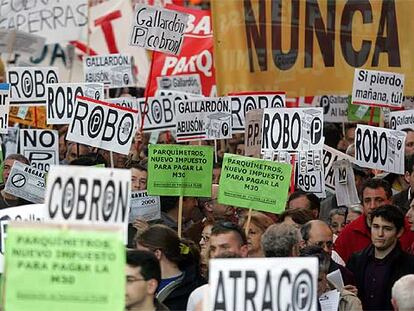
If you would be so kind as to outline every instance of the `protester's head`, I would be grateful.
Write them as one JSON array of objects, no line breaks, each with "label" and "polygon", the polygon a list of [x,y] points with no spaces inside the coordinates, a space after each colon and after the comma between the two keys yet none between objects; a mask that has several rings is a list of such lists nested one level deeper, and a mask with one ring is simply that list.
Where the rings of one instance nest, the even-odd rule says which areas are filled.
[{"label": "protester's head", "polygon": [[328,282],[326,276],[328,272],[330,264],[330,257],[321,247],[313,245],[314,246],[307,246],[301,249],[300,254],[301,257],[317,257],[319,266],[318,285],[318,298],[329,289]]},{"label": "protester's head", "polygon": [[320,202],[318,198],[313,194],[312,193],[308,193],[302,190],[297,190],[290,195],[287,203],[288,209],[307,208],[311,210],[314,216],[314,219],[317,219],[319,215],[320,206]]},{"label": "protester's head", "polygon": [[306,208],[299,208],[295,209],[289,209],[284,211],[280,216],[277,222],[291,224],[295,225],[299,227],[303,225],[309,221],[314,219],[314,215],[310,209]]},{"label": "protester's head", "polygon": [[156,291],[161,279],[161,271],[159,262],[153,253],[147,251],[135,250],[128,250],[126,256],[126,291],[125,300],[126,298],[125,306],[126,310],[132,309],[135,310],[144,310],[149,307],[153,307],[153,303]]},{"label": "protester's head", "polygon": [[129,161],[126,166],[126,168],[131,170],[131,190],[134,191],[142,190],[146,190],[147,186],[147,170],[140,162],[136,161]]},{"label": "protester's head", "polygon": [[333,247],[333,234],[329,226],[324,222],[320,220],[312,220],[305,224],[301,229],[301,233],[305,246],[310,246],[315,245],[321,247],[326,252],[331,255]]},{"label": "protester's head", "polygon": [[90,154],[82,155],[78,158],[76,158],[69,163],[69,165],[84,166],[90,166],[103,165],[104,167],[108,167],[108,165],[104,157],[100,154],[92,153],[88,153]]},{"label": "protester's head", "polygon": [[[162,212],[167,213],[172,213],[170,212],[178,213],[179,203],[179,197],[175,196],[161,196],[160,198],[161,210]],[[183,222],[186,222],[190,220],[197,205],[197,199],[193,197],[184,197],[183,200],[183,206],[182,212]]]},{"label": "protester's head", "polygon": [[161,131],[158,137],[157,144],[173,144],[175,143],[175,139],[174,137],[170,131]]},{"label": "protester's head", "polygon": [[407,135],[405,141],[405,156],[414,154],[414,130],[410,128],[406,128],[401,130],[407,133]]},{"label": "protester's head", "polygon": [[213,183],[212,188],[212,193],[211,198],[202,199],[201,202],[205,216],[210,219],[219,220],[232,220],[234,216],[235,212],[235,208],[231,206],[218,203],[218,199],[219,185]]},{"label": "protester's head", "polygon": [[370,179],[370,173],[369,169],[361,167],[355,164],[352,165],[354,175],[355,185],[358,195],[361,195],[362,193],[362,188],[365,182],[369,179]]},{"label": "protester's head", "polygon": [[232,252],[240,255],[240,257],[247,257],[248,253],[247,239],[244,232],[238,225],[228,221],[219,221],[212,227],[209,244],[209,258],[215,258],[226,252]]},{"label": "protester's head", "polygon": [[3,163],[3,173],[2,178],[3,176],[3,182],[6,183],[12,167],[15,161],[17,161],[27,165],[30,165],[30,163],[28,159],[22,155],[20,154],[11,154],[7,156]]},{"label": "protester's head", "polygon": [[404,178],[407,183],[413,190],[414,188],[414,154],[410,154],[405,157],[405,171]]},{"label": "protester's head", "polygon": [[406,214],[408,222],[410,226],[410,230],[413,231],[414,231],[414,200],[412,200],[410,204],[410,207]]},{"label": "protester's head", "polygon": [[376,249],[381,251],[392,250],[403,233],[404,231],[404,214],[398,206],[392,205],[384,205],[372,211],[371,216],[371,237],[372,243]]},{"label": "protester's head", "polygon": [[392,191],[390,184],[386,180],[373,178],[366,181],[362,187],[362,198],[363,212],[366,217],[367,224],[370,225],[371,218],[370,216],[373,210],[383,205],[391,203]]},{"label": "protester's head", "polygon": [[329,226],[333,233],[337,235],[342,231],[346,224],[346,211],[343,209],[340,208],[336,209],[332,209],[329,214],[329,218],[328,220]]},{"label": "protester's head", "polygon": [[414,274],[410,274],[402,277],[397,281],[394,284],[392,288],[392,304],[395,311],[414,311],[414,290],[413,292],[414,284]]},{"label": "protester's head", "polygon": [[346,217],[346,225],[350,223],[362,215],[363,211],[362,210],[362,206],[359,204],[355,204],[357,205],[352,205],[348,207],[348,209]]},{"label": "protester's head", "polygon": [[208,261],[209,239],[210,241],[211,231],[214,224],[214,221],[206,219],[203,223],[203,229],[201,233],[201,238],[199,242],[200,250],[201,268],[201,272],[203,276],[205,276],[207,271]]},{"label": "protester's head", "polygon": [[299,230],[296,226],[289,224],[281,223],[277,223],[279,224],[274,224],[267,228],[265,232],[262,236],[261,242],[263,251],[265,257],[295,257],[299,255],[299,253],[301,238]]},{"label": "protester's head", "polygon": [[65,158],[66,162],[69,163],[83,155],[86,155],[92,152],[92,147],[86,145],[73,142],[68,142],[67,145],[66,157]]},{"label": "protester's head", "polygon": [[173,266],[178,268],[179,270],[184,271],[187,266],[194,264],[198,265],[199,260],[199,256],[193,244],[186,241],[180,240],[176,232],[172,229],[164,225],[158,224],[151,226],[139,235],[136,238],[136,248],[142,250],[147,250],[153,252],[158,260],[164,264]]},{"label": "protester's head", "polygon": [[[247,239],[248,243],[248,253],[249,257],[264,257],[261,245],[261,238],[266,229],[274,223],[272,219],[261,212],[257,212],[253,211],[251,214],[251,217]],[[246,218],[242,227],[244,229],[246,228],[248,219]]]},{"label": "protester's head", "polygon": [[323,131],[323,135],[325,138],[325,144],[326,144],[331,147],[336,149],[340,140],[341,140],[341,133],[339,129],[335,124],[331,123],[325,123],[324,121]]}]

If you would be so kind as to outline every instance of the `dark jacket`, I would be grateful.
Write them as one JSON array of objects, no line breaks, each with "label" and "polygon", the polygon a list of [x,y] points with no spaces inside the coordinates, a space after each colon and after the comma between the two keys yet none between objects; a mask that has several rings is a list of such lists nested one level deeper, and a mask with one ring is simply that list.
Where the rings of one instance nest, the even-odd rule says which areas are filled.
[{"label": "dark jacket", "polygon": [[411,200],[409,200],[408,195],[408,191],[411,189],[409,188],[397,194],[392,197],[393,204],[399,206],[401,209],[402,207],[403,212],[406,213],[410,207]]},{"label": "dark jacket", "polygon": [[171,310],[173,311],[178,310],[186,310],[186,308],[189,296],[194,289],[206,283],[204,279],[201,276],[198,269],[193,265],[186,269],[181,277],[175,281],[169,284],[159,292],[157,294],[157,299]]},{"label": "dark jacket", "polygon": [[[383,290],[384,298],[383,297],[384,304],[382,310],[392,310],[391,299],[391,289],[395,282],[400,278],[405,275],[414,273],[414,256],[411,255],[403,251],[399,243],[398,242],[394,250],[387,256],[390,256],[390,265],[389,274],[385,276],[385,286]],[[347,268],[352,271],[355,277],[358,290],[358,295],[365,309],[363,298],[366,289],[374,284],[365,284],[365,272],[369,262],[373,260],[374,248],[372,244],[371,245],[359,252],[352,255],[347,265]]]}]

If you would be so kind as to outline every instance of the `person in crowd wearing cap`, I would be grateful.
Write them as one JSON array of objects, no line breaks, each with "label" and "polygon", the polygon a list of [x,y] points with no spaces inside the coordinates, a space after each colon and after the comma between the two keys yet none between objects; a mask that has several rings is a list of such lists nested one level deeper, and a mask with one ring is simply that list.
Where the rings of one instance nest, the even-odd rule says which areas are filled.
[{"label": "person in crowd wearing cap", "polygon": [[392,205],[384,205],[373,210],[370,215],[370,227],[372,244],[362,250],[352,255],[346,266],[354,273],[358,290],[358,295],[362,302],[364,310],[391,310],[391,289],[394,283],[400,278],[405,275],[414,273],[414,256],[403,251],[399,242],[399,238],[403,235],[404,229],[404,215],[399,207]]},{"label": "person in crowd wearing cap", "polygon": [[134,250],[128,250],[126,254],[126,278],[125,309],[129,311],[145,311],[149,310],[162,311],[167,311],[170,310],[155,297],[156,292],[161,280],[161,269],[158,261],[154,254],[148,251]]},{"label": "person in crowd wearing cap", "polygon": [[[363,187],[362,194],[363,215],[362,215],[344,228],[335,242],[335,249],[339,255],[344,261],[346,264],[353,253],[360,251],[371,244],[371,213],[382,205],[391,204],[392,191],[388,182],[381,179],[371,179],[366,181]],[[414,240],[414,233],[407,230],[405,230],[400,239],[402,248],[406,250],[410,247]],[[408,222],[405,223],[408,230]]]},{"label": "person in crowd wearing cap", "polygon": [[413,292],[414,284],[414,274],[410,274],[402,277],[397,281],[394,284],[392,288],[392,298],[391,300],[394,311],[414,311],[414,290]]}]

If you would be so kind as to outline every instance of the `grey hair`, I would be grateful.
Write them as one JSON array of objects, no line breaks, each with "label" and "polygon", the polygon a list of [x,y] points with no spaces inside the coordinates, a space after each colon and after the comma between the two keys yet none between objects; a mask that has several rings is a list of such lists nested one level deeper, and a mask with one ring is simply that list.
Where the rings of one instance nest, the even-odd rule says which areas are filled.
[{"label": "grey hair", "polygon": [[30,165],[30,161],[24,156],[20,154],[12,154],[8,155],[4,161],[11,159],[11,160],[15,160],[24,164],[29,165]]},{"label": "grey hair", "polygon": [[392,298],[394,299],[399,311],[410,311],[414,310],[414,294],[413,290],[414,286],[414,274],[410,274],[402,277],[393,284],[392,291]]},{"label": "grey hair", "polygon": [[261,241],[262,248],[265,255],[265,257],[288,257],[292,256],[292,251],[295,245],[297,245],[301,240],[300,231],[293,225],[284,223],[280,223],[269,226],[262,236]]}]

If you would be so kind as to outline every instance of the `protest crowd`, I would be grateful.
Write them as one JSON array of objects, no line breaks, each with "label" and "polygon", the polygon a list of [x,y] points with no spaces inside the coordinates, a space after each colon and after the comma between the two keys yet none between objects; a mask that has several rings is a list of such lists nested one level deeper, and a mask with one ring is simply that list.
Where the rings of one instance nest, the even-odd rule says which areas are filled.
[{"label": "protest crowd", "polygon": [[359,1],[147,0],[57,0],[42,2],[18,0],[0,2],[0,239],[1,311],[51,310],[145,310],[317,310],[328,311],[381,310],[414,311],[414,96],[414,79],[410,32],[414,25],[407,13],[414,9],[414,2]]}]

